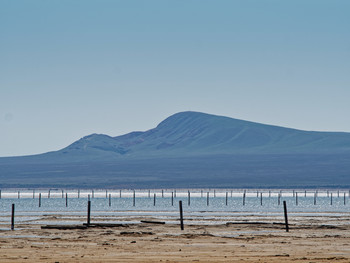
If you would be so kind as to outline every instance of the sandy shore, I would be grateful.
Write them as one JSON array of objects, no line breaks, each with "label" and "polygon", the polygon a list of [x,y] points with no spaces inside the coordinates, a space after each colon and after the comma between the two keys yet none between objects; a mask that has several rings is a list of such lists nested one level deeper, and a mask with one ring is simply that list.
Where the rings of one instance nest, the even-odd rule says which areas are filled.
[{"label": "sandy shore", "polygon": [[[71,229],[67,230],[49,229],[42,229],[40,224],[28,224],[16,225],[15,231],[5,230],[0,230],[0,262],[124,262],[267,262],[350,262],[350,227],[348,217],[317,217],[305,218],[296,221],[291,220],[290,232],[286,232],[283,225],[275,224],[271,222],[261,224],[250,219],[249,223],[238,222],[215,225],[190,225],[185,221],[185,228],[182,232],[178,224],[151,224],[147,223],[133,224],[125,224],[115,227],[93,227],[85,229]],[[51,221],[54,225],[59,218],[55,217]]]}]

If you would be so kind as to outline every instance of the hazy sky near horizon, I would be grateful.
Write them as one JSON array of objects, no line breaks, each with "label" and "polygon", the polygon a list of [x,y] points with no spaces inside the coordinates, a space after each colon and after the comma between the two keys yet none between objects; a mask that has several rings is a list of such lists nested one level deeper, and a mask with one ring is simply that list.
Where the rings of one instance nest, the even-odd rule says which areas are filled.
[{"label": "hazy sky near horizon", "polygon": [[350,132],[350,0],[240,0],[172,0],[123,1],[113,0],[39,0],[25,1],[0,0],[0,156],[9,156],[34,154],[61,149],[78,139],[92,133],[102,133],[115,136],[138,130],[149,130],[165,118],[177,112],[191,110],[304,130],[341,131]]}]

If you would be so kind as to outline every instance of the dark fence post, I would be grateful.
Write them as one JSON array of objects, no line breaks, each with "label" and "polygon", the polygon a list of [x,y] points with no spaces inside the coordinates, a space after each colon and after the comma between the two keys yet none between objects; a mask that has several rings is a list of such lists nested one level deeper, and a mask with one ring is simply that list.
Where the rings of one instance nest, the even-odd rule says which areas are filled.
[{"label": "dark fence post", "polygon": [[15,210],[15,204],[12,204],[12,208],[11,221],[11,230],[14,230],[14,224]]},{"label": "dark fence post", "polygon": [[109,208],[111,205],[111,194],[109,194]]},{"label": "dark fence post", "polygon": [[243,197],[243,206],[245,206],[245,204],[246,192],[244,190]]},{"label": "dark fence post", "polygon": [[209,206],[209,192],[207,192],[207,206]]},{"label": "dark fence post", "polygon": [[286,232],[289,232],[288,218],[287,213],[287,208],[286,201],[283,201],[284,208],[284,212],[285,222]]},{"label": "dark fence post", "polygon": [[260,204],[262,207],[263,203],[262,192],[260,192]]},{"label": "dark fence post", "polygon": [[225,203],[227,207],[228,204],[228,192],[226,192],[226,202]]},{"label": "dark fence post", "polygon": [[88,208],[87,213],[87,226],[91,225],[90,224],[91,209],[91,202],[89,199],[88,203],[88,207],[87,210]]},{"label": "dark fence post", "polygon": [[171,204],[173,207],[174,196],[173,192],[172,191]]},{"label": "dark fence post", "polygon": [[154,193],[154,203],[153,201],[155,207],[156,203],[156,193]]},{"label": "dark fence post", "polygon": [[296,207],[298,204],[298,192],[295,193],[295,197]]},{"label": "dark fence post", "polygon": [[66,191],[66,207],[68,207],[68,195]]},{"label": "dark fence post", "polygon": [[181,230],[184,230],[183,218],[183,214],[182,201],[179,201],[180,216],[180,222]]},{"label": "dark fence post", "polygon": [[39,207],[41,207],[41,193],[39,193]]},{"label": "dark fence post", "polygon": [[188,206],[190,206],[190,199],[191,199],[190,195],[190,191],[188,191]]},{"label": "dark fence post", "polygon": [[135,206],[135,197],[136,199],[135,194],[135,189],[133,192],[133,206]]}]

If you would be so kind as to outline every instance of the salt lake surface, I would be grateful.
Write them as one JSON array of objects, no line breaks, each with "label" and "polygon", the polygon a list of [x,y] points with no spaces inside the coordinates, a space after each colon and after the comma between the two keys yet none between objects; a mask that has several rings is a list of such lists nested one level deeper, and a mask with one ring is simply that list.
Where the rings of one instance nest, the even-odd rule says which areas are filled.
[{"label": "salt lake surface", "polygon": [[93,222],[124,223],[140,223],[141,218],[162,220],[168,223],[177,223],[179,216],[179,201],[182,201],[185,219],[187,223],[200,224],[216,224],[239,221],[259,220],[275,222],[283,222],[283,201],[286,201],[290,218],[297,220],[301,218],[311,218],[328,217],[335,225],[338,217],[350,217],[350,199],[348,190],[302,190],[266,190],[252,189],[248,190],[236,189],[186,189],[118,190],[64,190],[56,189],[50,190],[2,189],[0,203],[0,226],[8,226],[10,221],[12,204],[15,204],[16,224],[51,224],[54,219],[55,224],[78,224],[85,223],[88,200],[91,200],[91,214]]}]

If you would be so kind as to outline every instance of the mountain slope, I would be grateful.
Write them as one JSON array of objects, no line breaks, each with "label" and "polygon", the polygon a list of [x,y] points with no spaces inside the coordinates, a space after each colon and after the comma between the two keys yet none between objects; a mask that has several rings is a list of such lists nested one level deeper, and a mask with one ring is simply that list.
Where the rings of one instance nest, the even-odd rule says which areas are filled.
[{"label": "mountain slope", "polygon": [[160,123],[156,128],[143,132],[135,132],[115,137],[95,134],[87,136],[67,147],[51,155],[59,156],[68,155],[90,158],[115,158],[169,156],[191,156],[219,154],[280,154],[341,153],[350,153],[350,133],[344,133],[304,131],[262,124],[196,112],[182,112],[171,116]]}]

